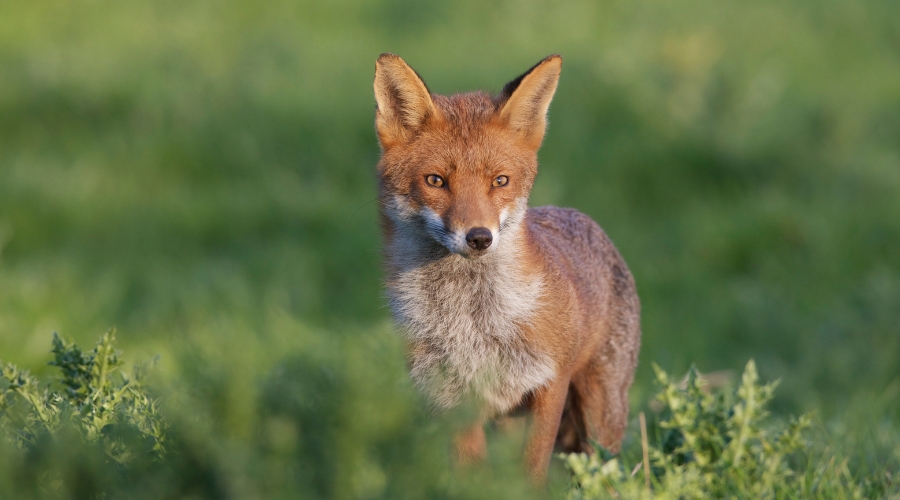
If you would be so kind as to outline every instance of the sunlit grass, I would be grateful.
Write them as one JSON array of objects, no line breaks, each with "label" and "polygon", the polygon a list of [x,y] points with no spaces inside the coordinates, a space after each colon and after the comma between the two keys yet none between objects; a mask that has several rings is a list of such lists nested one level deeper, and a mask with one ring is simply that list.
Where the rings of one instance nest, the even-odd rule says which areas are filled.
[{"label": "sunlit grass", "polygon": [[897,56],[898,4],[886,1],[638,2],[421,2],[387,0],[363,2],[15,2],[0,6],[0,358],[46,375],[47,337],[56,330],[87,346],[114,324],[127,357],[136,363],[161,353],[160,378],[176,380],[190,363],[183,358],[208,343],[210,367],[232,363],[261,377],[288,354],[308,350],[339,361],[348,347],[323,338],[371,338],[394,349],[390,373],[403,374],[402,347],[392,334],[382,291],[374,171],[378,151],[372,125],[374,59],[385,50],[402,55],[437,92],[450,93],[478,88],[496,89],[550,52],[562,53],[565,61],[532,201],[575,207],[596,219],[614,239],[636,277],[643,308],[643,347],[631,404],[639,412],[655,392],[650,362],[681,374],[694,362],[702,370],[739,369],[752,357],[766,380],[783,379],[771,407],[778,418],[815,410],[833,448],[846,449],[851,464],[898,467],[896,451],[900,289],[900,60]]}]

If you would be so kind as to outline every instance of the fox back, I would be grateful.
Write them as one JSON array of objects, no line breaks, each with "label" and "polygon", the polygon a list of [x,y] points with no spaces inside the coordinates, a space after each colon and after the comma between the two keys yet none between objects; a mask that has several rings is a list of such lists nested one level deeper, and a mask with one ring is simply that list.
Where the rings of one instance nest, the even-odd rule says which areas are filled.
[{"label": "fox back", "polygon": [[[519,407],[533,409],[536,417],[527,454],[531,469],[540,477],[554,443],[565,450],[589,451],[588,439],[598,439],[608,447],[617,448],[627,420],[627,393],[636,363],[640,334],[638,301],[630,271],[604,232],[586,216],[572,210],[547,207],[528,209],[528,197],[537,173],[537,153],[544,136],[547,112],[558,82],[562,58],[552,55],[506,85],[497,96],[477,92],[448,96],[432,95],[420,77],[399,57],[384,53],[375,65],[376,127],[383,154],[378,165],[380,214],[385,244],[388,295],[392,312],[409,342],[412,378],[439,408],[451,408],[463,398],[474,398],[481,406],[484,419],[496,417]],[[476,422],[471,433],[459,442],[461,456],[483,454],[481,422]]]}]

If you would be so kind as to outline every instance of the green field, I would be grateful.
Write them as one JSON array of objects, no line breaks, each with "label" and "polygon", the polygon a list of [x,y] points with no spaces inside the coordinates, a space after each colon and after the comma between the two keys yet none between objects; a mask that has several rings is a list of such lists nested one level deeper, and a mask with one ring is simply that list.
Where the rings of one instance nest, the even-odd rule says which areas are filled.
[{"label": "green field", "polygon": [[88,348],[113,325],[129,365],[161,355],[151,386],[184,436],[204,474],[190,480],[219,487],[183,493],[183,497],[276,498],[317,497],[521,497],[529,492],[517,477],[515,439],[497,436],[492,465],[462,486],[445,473],[445,421],[425,415],[407,380],[401,342],[392,330],[382,286],[374,168],[379,152],[373,128],[373,62],[382,51],[400,54],[439,94],[500,87],[549,53],[562,53],[564,63],[531,203],[576,207],[600,223],[618,246],[635,276],[643,308],[643,345],[632,400],[634,420],[656,391],[651,361],[680,376],[694,363],[702,371],[741,370],[752,357],[763,380],[782,379],[771,406],[775,421],[814,410],[814,449],[846,457],[852,474],[897,476],[900,470],[900,3],[887,0],[809,0],[734,2],[691,0],[517,2],[456,0],[432,4],[407,0],[260,1],[13,1],[0,4],[0,358],[46,376],[54,330]]}]

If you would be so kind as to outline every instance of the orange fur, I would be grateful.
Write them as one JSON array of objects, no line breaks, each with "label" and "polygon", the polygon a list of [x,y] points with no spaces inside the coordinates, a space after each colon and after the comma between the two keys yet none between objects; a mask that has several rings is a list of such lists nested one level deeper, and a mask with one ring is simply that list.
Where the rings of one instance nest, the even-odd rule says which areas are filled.
[{"label": "orange fur", "polygon": [[457,438],[457,455],[463,463],[485,456],[484,423],[524,406],[533,413],[524,463],[537,482],[543,480],[554,445],[565,451],[589,451],[591,439],[617,451],[627,424],[627,393],[632,381],[640,342],[639,303],[632,276],[612,242],[594,221],[574,210],[553,207],[527,208],[527,199],[537,173],[537,155],[546,127],[546,114],[558,82],[562,59],[551,55],[506,86],[496,98],[480,92],[446,96],[431,94],[422,80],[401,58],[384,53],[375,64],[376,128],[383,153],[378,165],[381,221],[384,235],[388,293],[394,316],[409,340],[412,378],[438,407],[451,407],[467,396],[480,402],[482,418]]}]

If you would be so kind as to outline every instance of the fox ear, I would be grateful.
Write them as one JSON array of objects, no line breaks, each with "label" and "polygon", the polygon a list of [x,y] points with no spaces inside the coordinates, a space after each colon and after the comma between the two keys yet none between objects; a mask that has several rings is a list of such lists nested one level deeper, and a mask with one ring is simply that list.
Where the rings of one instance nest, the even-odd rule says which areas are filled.
[{"label": "fox ear", "polygon": [[536,149],[540,146],[546,127],[546,121],[547,112],[557,86],[562,64],[562,58],[558,55],[551,55],[541,61],[522,75],[506,84],[497,98],[499,104],[499,117],[506,125],[515,130],[530,144]]},{"label": "fox ear", "polygon": [[387,149],[396,144],[408,141],[416,130],[430,117],[437,116],[438,112],[425,84],[418,74],[399,57],[393,54],[383,53],[376,62],[376,70],[374,82],[374,91],[377,105],[376,112],[376,129],[382,148]]}]

